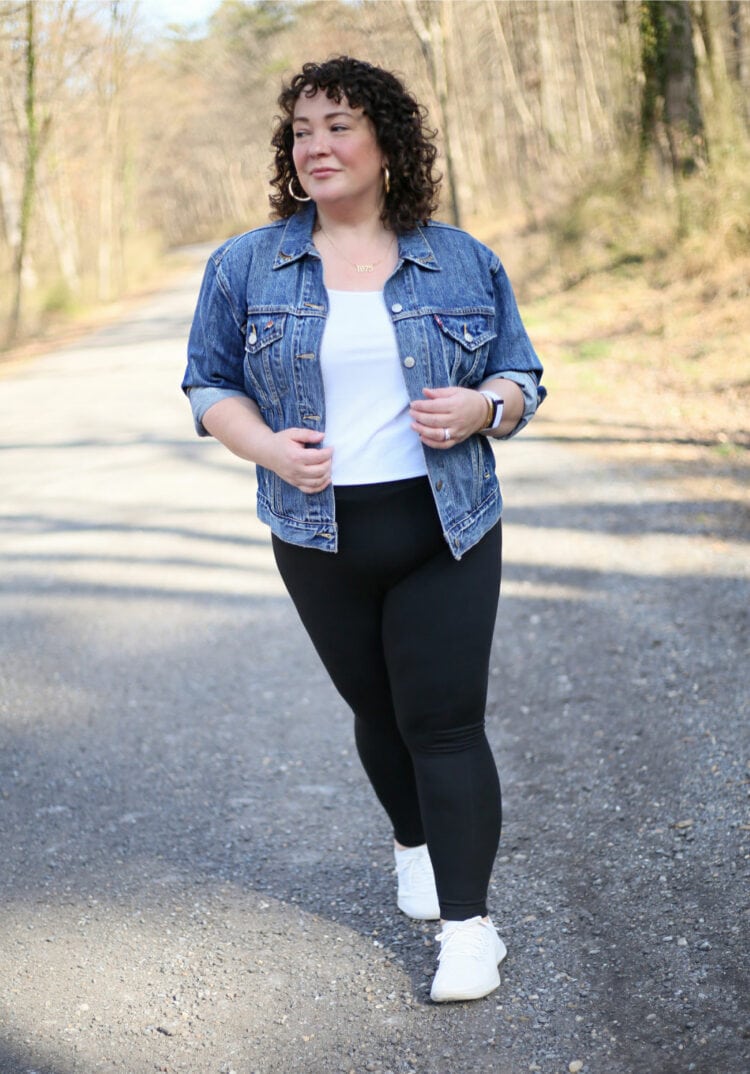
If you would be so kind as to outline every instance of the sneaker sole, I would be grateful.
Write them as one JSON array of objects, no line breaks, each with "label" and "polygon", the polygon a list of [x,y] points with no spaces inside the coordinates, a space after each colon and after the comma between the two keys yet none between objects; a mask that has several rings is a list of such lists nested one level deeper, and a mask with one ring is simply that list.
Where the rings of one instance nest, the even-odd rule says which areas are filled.
[{"label": "sneaker sole", "polygon": [[[493,982],[484,987],[462,992],[454,991],[450,993],[438,994],[431,990],[430,997],[433,1002],[437,1003],[470,1001],[484,998],[496,990],[502,984],[498,968],[496,975],[496,981],[493,977]],[[498,966],[506,959],[507,951],[503,942],[498,938],[497,956]]]},{"label": "sneaker sole", "polygon": [[434,921],[440,919],[440,912],[438,908],[435,912],[421,913],[410,912],[399,901],[397,904],[400,911],[412,920],[423,921]]},{"label": "sneaker sole", "polygon": [[476,1000],[484,998],[499,988],[501,982],[499,973],[498,973],[496,982],[480,989],[468,990],[462,993],[455,992],[440,995],[431,993],[431,1000],[436,1003],[456,1002]]}]

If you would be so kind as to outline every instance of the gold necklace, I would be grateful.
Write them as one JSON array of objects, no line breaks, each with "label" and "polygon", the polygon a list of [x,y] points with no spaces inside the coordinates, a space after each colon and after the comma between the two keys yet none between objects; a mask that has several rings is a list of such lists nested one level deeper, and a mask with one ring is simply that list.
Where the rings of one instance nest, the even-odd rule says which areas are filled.
[{"label": "gold necklace", "polygon": [[393,235],[384,254],[379,260],[365,263],[357,263],[350,260],[336,245],[320,224],[319,229],[335,251],[343,259],[350,265],[355,268],[358,273],[369,273],[373,272],[375,267],[382,263],[388,255],[395,239],[395,235]]}]

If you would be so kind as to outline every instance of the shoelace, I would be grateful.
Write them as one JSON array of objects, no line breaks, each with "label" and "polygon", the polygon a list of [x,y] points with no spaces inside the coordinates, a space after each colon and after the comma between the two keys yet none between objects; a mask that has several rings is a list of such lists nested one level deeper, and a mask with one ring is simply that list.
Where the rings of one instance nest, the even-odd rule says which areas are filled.
[{"label": "shoelace", "polygon": [[[437,934],[436,939],[441,942],[441,948],[438,957],[439,962],[452,942],[458,940],[463,949],[462,954],[476,958],[482,958],[484,953],[484,933],[479,931],[480,925],[475,921],[457,923]],[[482,923],[481,928],[486,928]]]}]

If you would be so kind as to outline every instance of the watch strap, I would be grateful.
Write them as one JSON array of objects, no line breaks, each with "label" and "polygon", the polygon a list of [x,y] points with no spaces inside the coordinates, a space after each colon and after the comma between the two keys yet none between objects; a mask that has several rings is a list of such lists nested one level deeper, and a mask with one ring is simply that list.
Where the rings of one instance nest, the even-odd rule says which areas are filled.
[{"label": "watch strap", "polygon": [[502,420],[504,404],[504,400],[494,392],[484,389],[479,392],[490,404],[492,408],[492,415],[491,419],[484,428],[479,431],[484,433],[489,433],[498,427]]}]

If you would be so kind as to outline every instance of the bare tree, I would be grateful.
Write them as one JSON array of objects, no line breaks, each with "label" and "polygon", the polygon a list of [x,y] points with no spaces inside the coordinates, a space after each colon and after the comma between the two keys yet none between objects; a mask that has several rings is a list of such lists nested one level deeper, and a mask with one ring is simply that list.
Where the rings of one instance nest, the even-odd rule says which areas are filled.
[{"label": "bare tree", "polygon": [[37,164],[40,144],[40,135],[37,106],[36,45],[35,16],[33,0],[25,0],[25,102],[24,111],[26,123],[26,150],[18,227],[18,239],[13,266],[14,292],[8,327],[8,341],[13,342],[18,335],[21,323],[23,294],[34,202]]},{"label": "bare tree", "polygon": [[439,125],[441,129],[445,161],[451,223],[460,227],[461,217],[454,161],[455,155],[455,143],[450,121],[449,97],[450,93],[447,52],[451,37],[450,26],[452,19],[452,7],[450,3],[427,3],[420,6],[417,0],[402,0],[413,30],[419,42],[436,100]]},{"label": "bare tree", "polygon": [[101,152],[99,164],[98,295],[101,300],[109,300],[121,290],[125,273],[123,258],[123,237],[126,224],[124,174],[126,151],[125,124],[123,97],[128,53],[130,48],[133,28],[132,9],[125,8],[119,0],[111,0],[109,28],[101,51],[101,62],[98,73],[98,92],[101,123]]},{"label": "bare tree", "polygon": [[733,73],[738,88],[739,108],[747,129],[750,130],[750,3],[746,0],[729,0],[728,11],[731,30],[731,40],[733,60]]},{"label": "bare tree", "polygon": [[708,155],[692,34],[691,10],[687,0],[645,0],[641,5],[641,31],[644,84],[641,113],[641,132],[642,160],[650,147],[656,144],[657,128],[661,125],[668,147],[671,166],[675,177],[687,177],[707,163]]}]

